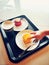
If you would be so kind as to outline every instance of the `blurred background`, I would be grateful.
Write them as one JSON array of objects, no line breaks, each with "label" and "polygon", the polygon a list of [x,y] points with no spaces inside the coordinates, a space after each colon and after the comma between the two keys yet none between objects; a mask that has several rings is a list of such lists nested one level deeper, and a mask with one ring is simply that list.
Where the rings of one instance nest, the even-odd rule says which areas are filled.
[{"label": "blurred background", "polygon": [[26,15],[37,27],[41,30],[49,29],[49,0],[0,0],[0,22],[4,20],[6,20],[13,17],[21,15]]}]

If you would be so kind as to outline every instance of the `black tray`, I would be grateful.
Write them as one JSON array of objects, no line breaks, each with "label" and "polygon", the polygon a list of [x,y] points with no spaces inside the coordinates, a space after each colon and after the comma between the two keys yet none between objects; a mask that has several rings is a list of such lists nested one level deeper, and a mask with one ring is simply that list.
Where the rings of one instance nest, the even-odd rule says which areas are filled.
[{"label": "black tray", "polygon": [[[14,62],[12,63],[17,63],[26,58],[32,54],[34,54],[34,53],[48,45],[49,41],[49,39],[46,37],[45,37],[39,42],[39,46],[35,49],[31,51],[26,51],[23,56],[19,57],[17,56],[23,52],[23,50],[22,50],[16,45],[15,40],[15,35],[18,33],[14,31],[11,31],[12,35],[11,36],[11,38],[8,34],[10,34],[9,32],[7,33],[5,30],[5,34],[6,33],[8,38],[7,39],[5,38],[4,37],[2,32],[0,28],[0,30],[4,43],[7,53],[8,56],[10,61]],[[28,19],[25,15],[21,15],[21,16],[14,17],[14,18],[8,20],[12,20],[16,18],[23,18],[27,20],[29,24],[28,28],[26,29],[30,29],[35,31],[40,30]],[[0,22],[0,24],[1,24],[1,23]],[[12,40],[12,41],[11,42],[11,40]]]}]

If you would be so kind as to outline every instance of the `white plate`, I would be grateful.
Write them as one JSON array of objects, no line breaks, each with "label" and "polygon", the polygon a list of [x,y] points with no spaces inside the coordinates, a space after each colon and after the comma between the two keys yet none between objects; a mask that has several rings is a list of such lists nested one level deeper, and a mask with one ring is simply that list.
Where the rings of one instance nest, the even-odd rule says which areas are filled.
[{"label": "white plate", "polygon": [[4,21],[1,25],[2,28],[6,30],[8,30],[12,28],[13,26],[14,28],[14,23],[12,21],[12,24],[6,25],[4,25]]},{"label": "white plate", "polygon": [[[28,22],[27,21],[22,19],[21,22],[22,23],[21,26],[15,26],[13,27],[14,31],[20,31],[25,30],[28,26]],[[14,23],[15,18],[13,21]]]},{"label": "white plate", "polygon": [[[23,42],[22,36],[26,33],[29,33],[32,32],[32,30],[25,30],[18,33],[16,36],[15,41],[16,41],[16,44],[20,49],[25,50],[28,46],[32,45],[32,46],[28,49],[28,51],[31,50],[35,49],[39,45],[39,42],[38,43],[33,43],[33,38],[32,40],[31,43],[28,44],[26,44]],[[32,44],[33,44],[33,45]]]}]

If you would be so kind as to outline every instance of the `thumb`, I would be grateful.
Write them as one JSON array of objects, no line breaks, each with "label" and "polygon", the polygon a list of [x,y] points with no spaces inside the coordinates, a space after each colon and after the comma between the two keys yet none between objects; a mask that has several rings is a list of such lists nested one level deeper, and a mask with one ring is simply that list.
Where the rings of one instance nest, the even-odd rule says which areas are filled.
[{"label": "thumb", "polygon": [[36,32],[32,32],[29,34],[36,34]]},{"label": "thumb", "polygon": [[33,35],[35,36],[32,36],[28,39],[37,38],[37,35]]}]

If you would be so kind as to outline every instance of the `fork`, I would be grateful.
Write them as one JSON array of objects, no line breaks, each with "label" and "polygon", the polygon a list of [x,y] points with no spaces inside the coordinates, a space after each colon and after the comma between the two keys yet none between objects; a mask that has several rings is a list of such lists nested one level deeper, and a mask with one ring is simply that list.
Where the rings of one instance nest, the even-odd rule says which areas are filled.
[{"label": "fork", "polygon": [[18,55],[18,57],[22,57],[28,49],[36,43],[39,41],[36,39],[34,40],[33,41],[34,44],[32,44],[25,49],[22,53]]}]

